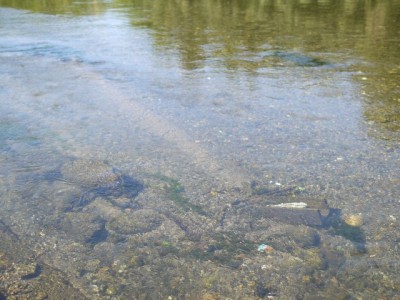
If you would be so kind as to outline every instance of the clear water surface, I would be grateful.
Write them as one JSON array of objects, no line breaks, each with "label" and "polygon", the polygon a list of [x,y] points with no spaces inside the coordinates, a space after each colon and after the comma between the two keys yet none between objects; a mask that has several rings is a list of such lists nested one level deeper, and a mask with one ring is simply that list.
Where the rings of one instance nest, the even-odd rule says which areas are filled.
[{"label": "clear water surface", "polygon": [[[23,1],[0,0],[0,299],[400,299],[400,150],[400,1],[352,1],[197,0]],[[288,203],[307,203],[307,208],[275,207]]]}]

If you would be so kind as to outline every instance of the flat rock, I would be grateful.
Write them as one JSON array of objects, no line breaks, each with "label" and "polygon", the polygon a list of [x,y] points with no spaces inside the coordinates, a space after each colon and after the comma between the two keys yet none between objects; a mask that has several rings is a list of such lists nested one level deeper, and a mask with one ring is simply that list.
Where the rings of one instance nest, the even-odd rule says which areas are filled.
[{"label": "flat rock", "polygon": [[68,182],[78,184],[82,186],[90,187],[94,187],[110,185],[115,184],[118,180],[121,175],[116,172],[113,168],[104,162],[95,160],[85,159],[77,159],[66,163],[62,166],[60,171],[62,176],[62,179]]}]

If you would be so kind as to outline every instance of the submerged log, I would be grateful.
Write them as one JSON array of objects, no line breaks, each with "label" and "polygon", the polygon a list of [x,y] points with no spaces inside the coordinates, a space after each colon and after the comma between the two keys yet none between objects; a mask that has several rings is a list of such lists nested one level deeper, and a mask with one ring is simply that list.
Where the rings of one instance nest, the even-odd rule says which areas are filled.
[{"label": "submerged log", "polygon": [[246,208],[242,207],[242,213],[251,214],[255,219],[265,218],[280,222],[296,225],[319,226],[325,225],[329,216],[337,212],[339,210],[330,208],[325,200],[315,200],[311,199],[309,200],[303,200],[300,202],[291,202],[274,204],[270,205],[266,204],[262,205],[252,206]]},{"label": "submerged log", "polygon": [[303,208],[277,207],[269,206],[271,207],[266,207],[261,210],[262,217],[271,219],[277,221],[291,224],[296,225],[302,225],[300,224],[311,226],[322,226],[324,223],[324,217],[319,209],[313,208]]}]

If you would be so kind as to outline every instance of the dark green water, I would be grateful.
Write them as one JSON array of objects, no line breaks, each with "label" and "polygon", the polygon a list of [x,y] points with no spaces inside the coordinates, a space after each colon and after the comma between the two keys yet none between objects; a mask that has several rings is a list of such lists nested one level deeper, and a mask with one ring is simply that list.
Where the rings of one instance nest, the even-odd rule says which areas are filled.
[{"label": "dark green water", "polygon": [[[0,1],[0,299],[194,299],[397,299],[400,295],[400,198],[400,1],[214,1],[210,0],[186,1],[9,1]],[[286,211],[269,205],[308,203],[308,210]],[[326,210],[328,204],[332,213],[320,225],[314,209]],[[263,244],[270,246],[267,251],[258,251]]]}]

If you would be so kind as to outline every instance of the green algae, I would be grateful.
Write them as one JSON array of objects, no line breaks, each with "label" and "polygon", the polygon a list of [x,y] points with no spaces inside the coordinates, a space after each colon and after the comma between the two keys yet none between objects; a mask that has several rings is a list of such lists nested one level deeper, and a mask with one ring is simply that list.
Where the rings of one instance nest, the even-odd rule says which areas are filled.
[{"label": "green algae", "polygon": [[209,260],[232,268],[237,268],[241,265],[242,261],[242,254],[249,254],[254,251],[255,248],[254,243],[245,239],[240,236],[233,233],[223,233],[213,235],[213,240],[211,241],[206,249],[200,248],[196,248],[191,250],[188,254],[188,256],[200,260],[205,261]]},{"label": "green algae", "polygon": [[177,207],[184,211],[191,211],[196,213],[200,215],[206,216],[207,212],[200,206],[191,203],[188,198],[184,196],[184,187],[180,184],[178,180],[164,175],[157,175],[156,177],[167,184],[164,187],[164,189],[167,194],[168,199],[174,202]]},{"label": "green algae", "polygon": [[171,254],[179,255],[180,251],[172,242],[167,240],[163,240],[160,244],[159,251],[160,256],[165,256]]}]

